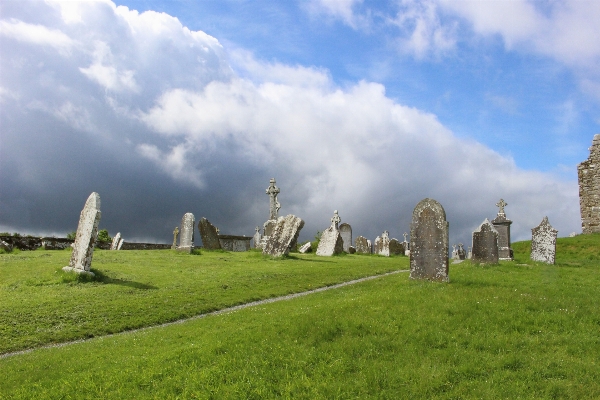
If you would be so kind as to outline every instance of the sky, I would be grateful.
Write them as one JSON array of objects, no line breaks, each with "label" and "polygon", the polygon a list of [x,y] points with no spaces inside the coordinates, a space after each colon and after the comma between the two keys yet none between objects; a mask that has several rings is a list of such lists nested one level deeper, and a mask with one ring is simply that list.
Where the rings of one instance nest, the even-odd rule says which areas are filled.
[{"label": "sky", "polygon": [[269,199],[265,192],[271,178],[277,179],[281,215],[294,214],[306,221],[299,241],[309,240],[329,226],[334,210],[353,228],[353,238],[361,235],[373,240],[385,230],[396,239],[409,231],[413,208],[422,198],[435,198],[444,207],[450,227],[450,243],[470,244],[472,231],[497,214],[496,202],[504,198],[513,241],[531,239],[531,230],[546,216],[562,237],[581,230],[576,164],[587,159],[594,134],[600,133],[600,2],[594,0],[534,1],[426,1],[312,0],[96,1],[74,2],[7,0],[0,2],[0,231],[61,237],[75,230],[85,201],[92,191],[100,194],[102,216],[100,227],[129,241],[169,243],[185,212],[194,213],[197,222],[204,216],[226,234],[251,236],[269,217]]}]

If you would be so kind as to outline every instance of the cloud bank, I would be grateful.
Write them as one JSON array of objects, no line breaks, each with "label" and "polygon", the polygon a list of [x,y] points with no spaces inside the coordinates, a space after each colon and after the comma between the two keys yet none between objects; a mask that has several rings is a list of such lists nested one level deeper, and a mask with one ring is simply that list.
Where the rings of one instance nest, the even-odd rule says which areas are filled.
[{"label": "cloud bank", "polygon": [[67,233],[75,228],[82,205],[91,191],[99,191],[103,204],[101,227],[130,239],[170,242],[172,231],[186,211],[209,219],[225,233],[249,235],[268,218],[268,198],[264,193],[270,178],[275,177],[280,190],[281,215],[293,213],[307,221],[300,239],[309,240],[317,231],[327,228],[334,209],[354,228],[354,234],[373,238],[385,230],[398,239],[408,229],[413,207],[424,197],[433,197],[444,206],[450,222],[452,242],[470,243],[470,233],[486,218],[494,218],[499,198],[508,201],[507,216],[513,220],[513,239],[525,239],[546,214],[562,236],[580,230],[577,185],[545,173],[520,170],[511,159],[476,142],[460,140],[433,115],[389,99],[383,85],[365,80],[337,86],[327,71],[317,67],[266,62],[240,50],[228,52],[217,39],[199,31],[191,31],[173,17],[155,12],[139,13],[107,2],[3,4],[0,37],[2,74],[0,78],[2,138],[0,165],[0,230]]}]

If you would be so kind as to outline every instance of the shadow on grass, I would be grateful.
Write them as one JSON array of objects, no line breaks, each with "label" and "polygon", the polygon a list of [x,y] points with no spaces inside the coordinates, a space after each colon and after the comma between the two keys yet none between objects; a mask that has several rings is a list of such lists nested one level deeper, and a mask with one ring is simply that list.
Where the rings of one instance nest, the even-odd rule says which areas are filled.
[{"label": "shadow on grass", "polygon": [[94,274],[94,276],[83,274],[79,274],[72,272],[65,272],[61,270],[63,274],[62,279],[63,283],[69,283],[76,282],[80,283],[93,282],[108,284],[113,284],[142,290],[157,289],[159,287],[138,282],[112,278],[106,275],[102,271],[95,269],[90,269]]},{"label": "shadow on grass", "polygon": [[[311,258],[309,259],[296,256],[296,255],[289,254],[284,256],[276,258],[272,258],[272,259],[277,260],[283,260],[288,259],[302,261],[314,262],[323,263],[328,263],[333,262],[327,259],[317,259]],[[270,256],[265,256],[268,257]]]}]

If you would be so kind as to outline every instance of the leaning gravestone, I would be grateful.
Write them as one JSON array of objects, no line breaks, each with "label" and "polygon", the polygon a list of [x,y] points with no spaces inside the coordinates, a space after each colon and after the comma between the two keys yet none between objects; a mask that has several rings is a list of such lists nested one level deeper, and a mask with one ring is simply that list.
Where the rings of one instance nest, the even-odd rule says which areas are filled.
[{"label": "leaning gravestone", "polygon": [[352,229],[350,225],[346,223],[343,223],[339,225],[339,231],[341,236],[343,240],[343,251],[347,253],[349,253],[349,249],[352,245]]},{"label": "leaning gravestone", "polygon": [[119,245],[119,243],[121,240],[121,235],[119,231],[114,237],[112,241],[110,250],[117,250]]},{"label": "leaning gravestone", "polygon": [[380,255],[384,256],[389,257],[390,253],[390,242],[389,235],[388,231],[384,231],[381,237],[378,236],[375,241],[374,249],[374,253]]},{"label": "leaning gravestone", "polygon": [[365,254],[371,254],[370,247],[366,238],[362,236],[358,236],[355,241],[355,245],[356,253]]},{"label": "leaning gravestone", "polygon": [[399,255],[404,255],[404,246],[398,239],[394,238],[390,240],[389,245],[389,250],[390,254]]},{"label": "leaning gravestone", "polygon": [[181,226],[179,247],[178,245],[177,251],[189,253],[194,249],[194,244],[195,216],[191,213],[187,213],[182,217]]},{"label": "leaning gravestone", "polygon": [[339,215],[337,210],[334,210],[334,215],[331,219],[332,225],[323,231],[316,251],[316,255],[321,256],[331,256],[335,254],[339,254],[343,252],[343,240],[340,234],[338,226],[340,219]]},{"label": "leaning gravestone", "polygon": [[306,253],[311,251],[312,250],[312,246],[311,242],[308,242],[306,243],[300,247],[299,252],[302,253]]},{"label": "leaning gravestone", "polygon": [[532,229],[531,254],[531,260],[552,264],[555,264],[556,244],[556,240],[558,231],[551,226],[546,215],[538,226]]},{"label": "leaning gravestone", "polygon": [[472,261],[479,263],[497,264],[499,259],[498,237],[499,237],[498,232],[488,219],[486,218],[482,224],[473,232],[472,255]]},{"label": "leaning gravestone", "polygon": [[449,224],[446,220],[446,215],[444,210],[440,203],[433,199],[427,198],[419,202],[413,211],[410,233],[410,267],[410,279],[426,279],[445,282],[449,282],[448,247],[448,234]]},{"label": "leaning gravestone", "polygon": [[263,254],[272,256],[273,257],[279,257],[288,254],[291,248],[297,241],[300,231],[304,225],[304,221],[298,217],[291,214],[284,217],[279,217],[275,226],[271,234],[267,240],[263,248]]},{"label": "leaning gravestone", "polygon": [[73,244],[73,249],[70,261],[69,266],[63,267],[63,270],[94,276],[93,272],[90,271],[94,248],[98,234],[98,225],[101,217],[100,204],[100,197],[98,193],[94,192],[89,196],[81,213],[75,240]]},{"label": "leaning gravestone", "polygon": [[222,248],[218,236],[218,232],[217,228],[210,223],[207,219],[203,217],[200,221],[198,227],[201,235],[201,239],[203,244],[203,248],[207,250],[217,250]]}]

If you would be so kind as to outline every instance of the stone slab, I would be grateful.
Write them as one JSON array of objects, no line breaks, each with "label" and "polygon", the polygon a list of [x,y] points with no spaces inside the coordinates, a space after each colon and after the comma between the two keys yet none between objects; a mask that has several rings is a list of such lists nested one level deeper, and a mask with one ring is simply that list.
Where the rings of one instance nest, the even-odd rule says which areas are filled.
[{"label": "stone slab", "polygon": [[101,217],[100,205],[101,205],[100,197],[98,193],[92,192],[88,198],[81,212],[75,240],[73,244],[73,249],[70,261],[68,266],[62,269],[66,271],[72,271],[80,273],[94,274],[90,271],[94,250],[94,246],[97,240],[98,232],[98,227]]},{"label": "stone slab", "polygon": [[203,217],[199,222],[198,226],[200,233],[203,246],[204,250],[217,250],[222,248],[219,240],[219,236],[216,227],[211,224],[207,219]]},{"label": "stone slab", "polygon": [[275,226],[272,231],[263,248],[263,254],[272,256],[273,257],[278,257],[289,254],[292,247],[296,243],[299,234],[304,225],[304,221],[300,218],[290,214],[285,217],[279,217]]}]

